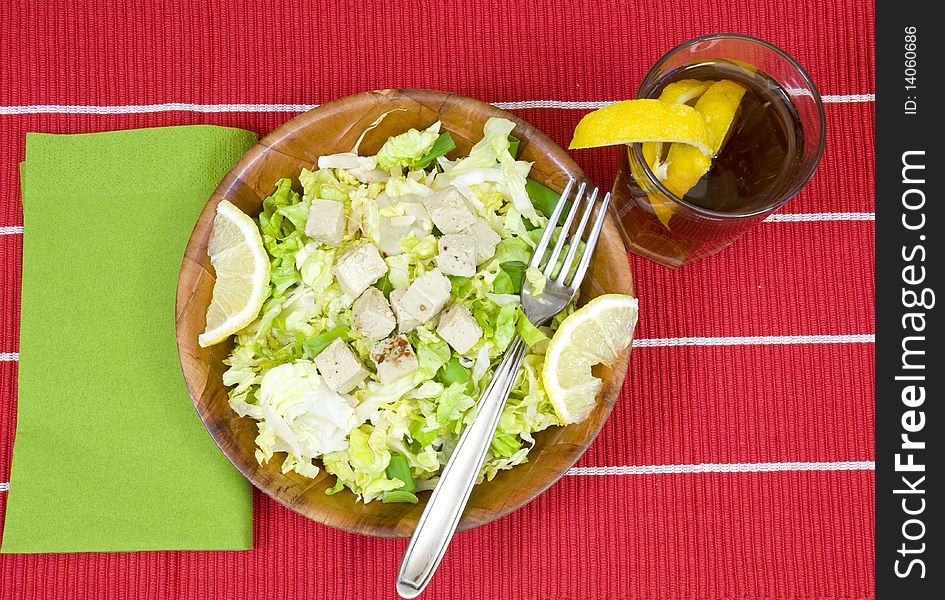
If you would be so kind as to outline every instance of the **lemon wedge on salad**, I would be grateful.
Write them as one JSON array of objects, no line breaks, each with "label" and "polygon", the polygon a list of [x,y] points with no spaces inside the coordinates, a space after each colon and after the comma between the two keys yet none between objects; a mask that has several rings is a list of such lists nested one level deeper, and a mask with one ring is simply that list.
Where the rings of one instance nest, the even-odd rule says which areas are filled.
[{"label": "lemon wedge on salad", "polygon": [[207,312],[205,332],[199,335],[198,342],[201,347],[207,347],[220,342],[248,325],[254,320],[268,295],[271,267],[258,227],[253,220],[230,202],[223,199],[218,205],[208,246],[208,253],[216,273],[211,302]]},{"label": "lemon wedge on salad", "polygon": [[591,368],[598,364],[612,365],[631,342],[638,315],[638,300],[630,296],[618,294],[607,294],[595,298],[564,319],[551,340],[547,349],[542,374],[543,384],[556,413],[564,423],[576,423],[585,419],[596,405],[596,398],[603,382],[592,374]]}]

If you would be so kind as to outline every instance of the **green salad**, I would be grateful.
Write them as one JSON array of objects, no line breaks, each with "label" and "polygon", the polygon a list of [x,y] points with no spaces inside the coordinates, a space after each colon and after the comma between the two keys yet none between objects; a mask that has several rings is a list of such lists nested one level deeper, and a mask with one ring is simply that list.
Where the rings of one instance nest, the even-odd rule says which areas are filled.
[{"label": "green salad", "polygon": [[375,156],[359,156],[357,145],[353,151],[320,157],[312,170],[303,169],[297,180],[280,179],[256,219],[271,266],[269,292],[254,322],[237,333],[224,377],[232,409],[258,422],[256,459],[262,464],[283,455],[282,470],[313,478],[320,471],[316,460],[337,479],[329,494],[348,488],[364,501],[416,502],[415,491],[433,488],[497,363],[517,333],[530,347],[494,437],[481,477],[492,479],[498,471],[525,462],[537,431],[562,423],[543,389],[541,374],[547,340],[574,305],[561,313],[547,327],[535,328],[523,315],[519,295],[524,284],[539,288],[543,278],[525,267],[559,194],[527,178],[532,163],[517,160],[518,144],[509,120],[491,117],[468,156],[452,160],[445,157],[456,145],[438,121],[423,131],[413,129],[389,138]]}]

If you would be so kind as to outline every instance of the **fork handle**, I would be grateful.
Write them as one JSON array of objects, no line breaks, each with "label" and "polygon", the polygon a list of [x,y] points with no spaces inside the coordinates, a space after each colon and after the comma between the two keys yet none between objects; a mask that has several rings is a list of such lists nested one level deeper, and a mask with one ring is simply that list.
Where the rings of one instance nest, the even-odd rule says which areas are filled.
[{"label": "fork handle", "polygon": [[525,353],[525,345],[517,335],[506,351],[491,381],[482,394],[478,403],[476,416],[462,434],[435,487],[420,518],[401,563],[397,581],[397,592],[404,598],[413,598],[420,594],[428,583],[442,558],[459,522],[482,467],[508,397],[516,379]]}]

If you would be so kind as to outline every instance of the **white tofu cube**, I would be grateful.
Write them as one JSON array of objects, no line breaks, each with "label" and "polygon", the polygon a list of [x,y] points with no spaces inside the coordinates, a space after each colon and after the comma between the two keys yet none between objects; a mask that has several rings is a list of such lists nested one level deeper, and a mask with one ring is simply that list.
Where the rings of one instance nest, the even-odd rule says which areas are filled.
[{"label": "white tofu cube", "polygon": [[438,254],[436,258],[436,263],[440,271],[448,275],[471,277],[476,274],[477,242],[473,235],[461,234],[447,234],[438,239]]},{"label": "white tofu cube", "polygon": [[405,333],[411,331],[421,324],[419,320],[411,316],[402,306],[401,301],[403,295],[407,292],[407,288],[402,288],[391,291],[390,296],[390,300],[392,311],[397,319],[398,327],[398,332]]},{"label": "white tofu cube", "polygon": [[497,245],[501,241],[501,237],[481,218],[479,218],[469,227],[468,232],[476,238],[477,244],[477,255],[476,262],[477,266],[492,258],[495,254]]},{"label": "white tofu cube", "polygon": [[390,383],[420,369],[418,359],[405,335],[401,334],[390,338],[379,343],[371,350],[371,359],[376,364],[378,377],[382,383]]},{"label": "white tofu cube", "polygon": [[361,244],[338,257],[332,270],[344,292],[353,297],[358,297],[369,287],[378,281],[388,270],[387,264],[382,258],[374,244],[367,242]]},{"label": "white tofu cube", "polygon": [[395,317],[387,300],[379,289],[375,287],[369,287],[354,303],[352,307],[352,329],[364,336],[376,340],[384,339],[392,332],[397,323]]},{"label": "white tofu cube", "polygon": [[461,354],[465,354],[471,350],[479,340],[484,332],[467,308],[460,304],[454,304],[448,306],[442,313],[436,330],[440,337],[454,349]]},{"label": "white tofu cube", "polygon": [[423,203],[436,227],[444,234],[461,233],[474,223],[477,218],[469,207],[461,193],[454,187],[447,187],[424,198]]},{"label": "white tofu cube", "polygon": [[345,225],[344,204],[339,201],[315,199],[312,203],[305,229],[305,233],[316,242],[330,246],[337,246],[341,243]]},{"label": "white tofu cube", "polygon": [[355,354],[341,338],[337,338],[315,357],[314,361],[319,372],[328,387],[340,393],[347,393],[363,381],[369,374]]},{"label": "white tofu cube", "polygon": [[451,286],[450,280],[437,269],[432,269],[419,277],[407,288],[407,292],[398,300],[402,309],[422,323],[426,323],[440,312],[450,298]]}]

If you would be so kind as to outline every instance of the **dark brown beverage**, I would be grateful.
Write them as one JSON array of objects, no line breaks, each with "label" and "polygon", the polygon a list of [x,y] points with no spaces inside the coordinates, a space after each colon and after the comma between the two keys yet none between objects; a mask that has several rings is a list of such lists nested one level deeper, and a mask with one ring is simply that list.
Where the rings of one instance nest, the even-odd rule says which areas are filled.
[{"label": "dark brown beverage", "polygon": [[[812,86],[787,90],[765,72],[741,60],[707,58],[669,67],[665,64],[655,66],[661,76],[648,75],[638,94],[637,98],[658,98],[667,85],[682,80],[718,81],[726,80],[740,84],[746,91],[739,102],[727,133],[711,163],[709,170],[680,198],[666,189],[644,160],[641,144],[632,144],[623,152],[622,165],[613,189],[615,213],[629,250],[668,266],[679,266],[715,253],[728,245],[748,228],[792,197],[809,178],[822,152],[823,124],[816,128],[816,139],[805,140],[805,130],[812,129],[809,103],[813,100],[822,120],[820,100]],[[664,144],[660,155],[665,161],[670,144]],[[734,42],[755,44],[742,38]],[[695,107],[697,97],[687,103]]]},{"label": "dark brown beverage", "polygon": [[723,212],[752,210],[768,203],[770,199],[788,184],[799,159],[799,148],[803,142],[803,131],[795,108],[784,89],[767,75],[751,67],[738,65],[728,61],[709,61],[685,66],[658,83],[648,97],[658,97],[663,88],[672,82],[687,79],[707,81],[727,80],[739,83],[746,89],[726,138],[712,162],[711,170],[683,197],[686,201],[706,209]]}]

